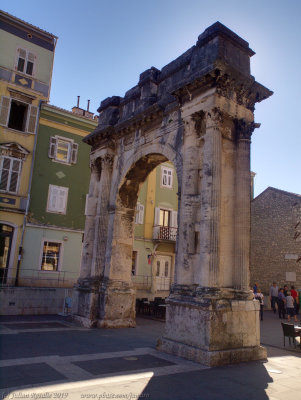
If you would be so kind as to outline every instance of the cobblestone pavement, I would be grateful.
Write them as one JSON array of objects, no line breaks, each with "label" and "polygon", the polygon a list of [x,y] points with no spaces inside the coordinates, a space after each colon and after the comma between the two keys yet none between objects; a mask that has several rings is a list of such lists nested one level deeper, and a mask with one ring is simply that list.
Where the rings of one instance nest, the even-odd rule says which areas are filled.
[{"label": "cobblestone pavement", "polygon": [[155,346],[157,338],[163,333],[164,326],[162,322],[137,318],[137,328],[88,330],[80,327],[60,316],[30,316],[0,317],[0,340],[1,346],[0,377],[0,398],[11,399],[110,399],[114,398],[125,399],[143,398],[168,400],[187,399],[221,400],[236,399],[243,400],[260,399],[281,400],[289,397],[298,400],[301,396],[301,350],[287,344],[284,349],[280,320],[270,311],[266,311],[262,323],[262,343],[268,348],[268,361],[244,363],[216,368],[210,368],[156,351]]}]

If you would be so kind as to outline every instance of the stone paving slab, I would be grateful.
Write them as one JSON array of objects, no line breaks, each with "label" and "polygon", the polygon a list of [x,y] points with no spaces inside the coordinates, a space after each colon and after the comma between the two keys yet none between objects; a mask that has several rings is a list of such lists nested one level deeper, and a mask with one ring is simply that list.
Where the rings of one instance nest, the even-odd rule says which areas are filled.
[{"label": "stone paving slab", "polygon": [[3,326],[9,329],[18,330],[22,330],[27,329],[25,330],[38,329],[59,328],[66,328],[67,325],[60,322],[39,322],[37,323],[33,322],[27,323],[29,322],[25,323],[2,323]]},{"label": "stone paving slab", "polygon": [[99,359],[86,361],[76,362],[74,364],[87,371],[94,375],[114,373],[115,372],[119,372],[136,370],[140,370],[165,366],[170,365],[175,365],[175,363],[165,360],[159,358],[152,355],[144,354],[146,355],[138,355],[123,357],[111,358],[107,358],[104,360]]},{"label": "stone paving slab", "polygon": [[21,366],[17,366],[3,367],[0,368],[0,387],[1,389],[10,387],[45,383],[51,381],[61,380],[66,378],[58,372],[53,368],[45,363],[37,363],[35,364],[25,364]]}]

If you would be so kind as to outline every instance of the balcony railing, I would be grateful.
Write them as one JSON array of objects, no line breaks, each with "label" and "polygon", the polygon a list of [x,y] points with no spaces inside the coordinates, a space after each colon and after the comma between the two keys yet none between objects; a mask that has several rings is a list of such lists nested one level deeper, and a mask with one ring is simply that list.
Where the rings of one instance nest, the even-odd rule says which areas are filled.
[{"label": "balcony railing", "polygon": [[171,277],[159,276],[154,276],[138,275],[134,275],[133,274],[132,279],[133,284],[136,289],[151,289],[152,284],[154,288],[154,290],[159,291],[169,291],[172,281]]},{"label": "balcony railing", "polygon": [[156,240],[163,240],[176,242],[177,232],[177,228],[173,227],[158,226],[154,226],[153,231],[153,239]]},{"label": "balcony railing", "polygon": [[149,289],[151,288],[152,278],[151,276],[141,275],[132,275],[132,281],[136,289]]}]

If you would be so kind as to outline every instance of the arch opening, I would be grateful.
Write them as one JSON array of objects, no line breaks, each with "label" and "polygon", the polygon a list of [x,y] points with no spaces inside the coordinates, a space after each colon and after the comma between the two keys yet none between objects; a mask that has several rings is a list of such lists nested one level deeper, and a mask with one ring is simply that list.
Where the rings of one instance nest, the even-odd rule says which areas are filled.
[{"label": "arch opening", "polygon": [[[175,165],[166,156],[156,153],[143,156],[134,162],[122,180],[116,198],[115,217],[112,238],[111,258],[105,274],[111,281],[126,283],[133,290],[132,295],[136,305],[136,311],[141,312],[147,310],[148,313],[158,313],[158,310],[151,309],[154,301],[164,300],[169,294],[171,285],[174,281],[175,269],[175,260],[178,217],[178,183]],[[143,299],[149,303],[146,308],[140,306]],[[161,316],[165,310],[161,307]]]}]

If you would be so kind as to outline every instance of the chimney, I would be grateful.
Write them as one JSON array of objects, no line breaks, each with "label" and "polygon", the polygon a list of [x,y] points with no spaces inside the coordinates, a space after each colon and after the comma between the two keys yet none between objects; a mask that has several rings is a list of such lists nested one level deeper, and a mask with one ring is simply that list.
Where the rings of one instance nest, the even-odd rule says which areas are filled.
[{"label": "chimney", "polygon": [[77,96],[77,106],[72,108],[72,113],[73,113],[79,116],[85,116],[86,118],[93,119],[94,115],[94,114],[89,111],[90,104],[90,100],[88,100],[87,109],[88,110],[85,110],[79,107],[80,101],[80,96]]}]

